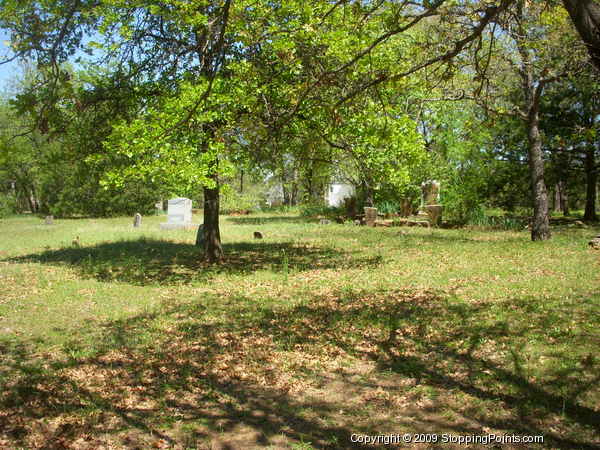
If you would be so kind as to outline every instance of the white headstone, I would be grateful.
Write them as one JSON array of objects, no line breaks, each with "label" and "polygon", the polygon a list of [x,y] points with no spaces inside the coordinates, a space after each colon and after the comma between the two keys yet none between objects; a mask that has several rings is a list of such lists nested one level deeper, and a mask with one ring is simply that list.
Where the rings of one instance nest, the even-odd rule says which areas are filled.
[{"label": "white headstone", "polygon": [[186,228],[192,226],[192,201],[187,198],[176,198],[168,200],[167,222],[161,224],[161,228],[171,229],[176,228]]}]

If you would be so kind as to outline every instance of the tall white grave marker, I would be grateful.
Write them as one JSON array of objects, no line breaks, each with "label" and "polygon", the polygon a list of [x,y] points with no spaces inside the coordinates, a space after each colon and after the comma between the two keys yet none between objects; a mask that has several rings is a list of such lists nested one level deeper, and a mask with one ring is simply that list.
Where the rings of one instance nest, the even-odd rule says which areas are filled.
[{"label": "tall white grave marker", "polygon": [[187,198],[175,198],[168,201],[167,222],[160,225],[162,229],[168,229],[187,228],[192,226],[192,201]]}]

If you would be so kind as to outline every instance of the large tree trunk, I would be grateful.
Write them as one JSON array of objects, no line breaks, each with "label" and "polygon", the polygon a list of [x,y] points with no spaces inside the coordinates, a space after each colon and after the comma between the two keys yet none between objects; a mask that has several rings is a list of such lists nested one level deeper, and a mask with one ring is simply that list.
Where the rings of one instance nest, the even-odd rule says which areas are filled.
[{"label": "large tree trunk", "polygon": [[204,226],[203,224],[205,259],[209,262],[213,263],[223,260],[224,255],[221,243],[219,224],[219,186],[217,176],[214,177],[216,184],[215,188],[204,188]]},{"label": "large tree trunk", "polygon": [[597,170],[595,162],[595,149],[593,146],[589,146],[586,150],[585,160],[586,182],[586,200],[584,216],[584,220],[589,221],[597,221],[598,217],[596,213],[596,198],[597,176]]},{"label": "large tree trunk", "polygon": [[548,213],[548,198],[547,191],[544,179],[544,163],[542,155],[542,145],[539,127],[539,117],[536,105],[533,105],[529,110],[527,121],[529,147],[528,150],[528,155],[532,187],[534,211],[531,233],[531,237],[533,241],[546,240],[551,237]]},{"label": "large tree trunk", "polygon": [[597,69],[600,70],[600,5],[593,0],[563,0],[563,4],[568,12],[575,27],[588,49],[592,62]]}]

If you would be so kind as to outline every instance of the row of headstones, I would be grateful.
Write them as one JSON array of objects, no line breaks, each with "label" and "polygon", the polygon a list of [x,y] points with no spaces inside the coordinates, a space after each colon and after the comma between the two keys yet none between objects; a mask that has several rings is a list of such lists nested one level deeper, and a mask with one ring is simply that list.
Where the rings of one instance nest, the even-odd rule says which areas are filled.
[{"label": "row of headstones", "polygon": [[[176,198],[168,201],[168,214],[166,223],[161,224],[161,228],[171,228],[188,227],[192,225],[192,200],[185,198]],[[134,214],[133,227],[137,228],[141,226],[142,222],[142,215],[139,213]],[[45,225],[54,225],[54,217],[50,215],[45,217]]]},{"label": "row of headstones", "polygon": [[[192,201],[187,198],[177,198],[168,200],[167,222],[160,224],[161,228],[173,229],[176,228],[184,228],[192,226]],[[137,228],[141,226],[142,218],[141,213],[136,213],[134,216],[133,226]],[[162,202],[158,202],[155,206],[158,208],[162,209]]]}]

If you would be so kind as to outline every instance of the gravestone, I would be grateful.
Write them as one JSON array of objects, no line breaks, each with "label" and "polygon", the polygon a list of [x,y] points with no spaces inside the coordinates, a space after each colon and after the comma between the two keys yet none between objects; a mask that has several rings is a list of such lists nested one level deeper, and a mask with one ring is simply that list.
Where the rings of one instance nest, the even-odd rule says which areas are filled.
[{"label": "gravestone", "polygon": [[431,226],[438,226],[441,224],[442,216],[442,205],[440,205],[440,183],[435,180],[429,180],[422,183],[421,188],[422,193],[421,200],[421,207],[419,212],[419,216],[426,216]]},{"label": "gravestone", "polygon": [[369,207],[364,207],[365,217],[365,222],[367,226],[369,226],[374,227],[377,219],[377,208]]},{"label": "gravestone", "polygon": [[137,228],[141,226],[142,217],[140,213],[136,213],[134,216],[133,225],[133,227]]},{"label": "gravestone", "polygon": [[431,226],[438,226],[441,224],[442,210],[442,206],[440,205],[427,205],[426,204],[425,209],[428,215],[428,219]]},{"label": "gravestone", "polygon": [[331,224],[331,221],[327,219],[320,219],[319,223],[322,225],[326,225]]},{"label": "gravestone", "polygon": [[164,229],[171,229],[188,228],[192,226],[192,201],[187,198],[176,198],[168,200],[167,221],[168,222],[160,224],[160,227]]},{"label": "gravestone", "polygon": [[435,180],[429,180],[422,183],[421,188],[422,193],[421,202],[421,208],[428,205],[438,205],[440,202],[440,183]]},{"label": "gravestone", "polygon": [[406,198],[401,200],[400,205],[400,215],[403,217],[407,217],[413,214],[413,208],[411,199],[406,199]]},{"label": "gravestone", "polygon": [[53,225],[53,219],[54,219],[52,215],[50,215],[45,217],[45,224],[48,225]]},{"label": "gravestone", "polygon": [[204,238],[204,233],[203,224],[201,224],[198,228],[195,245],[200,247],[204,248],[205,239]]}]

